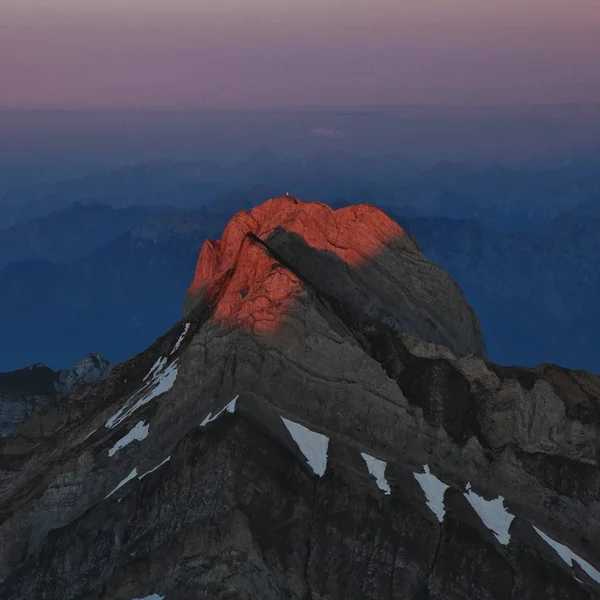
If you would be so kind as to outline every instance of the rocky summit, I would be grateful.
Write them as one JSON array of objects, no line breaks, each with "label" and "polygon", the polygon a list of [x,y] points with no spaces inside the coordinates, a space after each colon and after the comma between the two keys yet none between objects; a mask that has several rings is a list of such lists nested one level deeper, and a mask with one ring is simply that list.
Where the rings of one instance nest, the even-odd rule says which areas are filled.
[{"label": "rocky summit", "polygon": [[205,241],[186,300],[184,319],[141,354],[113,368],[107,379],[79,387],[35,409],[13,434],[0,441],[0,599],[148,600],[261,599],[551,600],[600,598],[600,379],[595,375],[544,364],[535,369],[497,366],[487,361],[479,324],[454,281],[440,268],[423,257],[416,241],[378,209],[365,205],[337,209],[285,196],[233,217],[219,242]]},{"label": "rocky summit", "polygon": [[212,319],[215,324],[237,326],[256,333],[273,334],[299,311],[308,315],[311,305],[324,302],[343,303],[351,310],[385,324],[400,332],[412,333],[427,341],[443,344],[450,349],[465,354],[485,355],[485,348],[478,322],[460,290],[449,275],[422,255],[415,240],[381,211],[370,205],[355,205],[336,210],[316,202],[306,203],[287,196],[270,200],[249,212],[239,212],[225,228],[221,241],[207,240],[202,247],[194,278],[187,295],[186,312],[204,300],[212,305]]}]

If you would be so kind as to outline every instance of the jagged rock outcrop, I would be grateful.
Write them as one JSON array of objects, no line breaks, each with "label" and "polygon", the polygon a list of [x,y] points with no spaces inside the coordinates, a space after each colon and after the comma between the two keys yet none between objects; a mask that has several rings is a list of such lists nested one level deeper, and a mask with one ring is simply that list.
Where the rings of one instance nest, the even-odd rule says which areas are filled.
[{"label": "jagged rock outcrop", "polygon": [[54,386],[57,392],[61,394],[70,394],[77,385],[98,381],[107,377],[113,366],[111,362],[98,353],[91,353],[86,356],[69,369],[59,372],[57,380]]},{"label": "jagged rock outcrop", "polygon": [[234,216],[225,229],[221,241],[207,240],[203,245],[193,281],[187,295],[186,312],[204,298],[215,306],[214,319],[222,323],[232,322],[259,332],[269,333],[277,329],[280,315],[285,315],[287,307],[312,290],[348,303],[362,314],[387,323],[400,332],[412,333],[427,341],[443,344],[456,352],[485,356],[485,347],[478,323],[459,288],[445,272],[422,255],[415,241],[382,211],[370,205],[355,205],[335,210],[321,203],[304,203],[289,196],[270,200],[248,212],[243,211]]},{"label": "jagged rock outcrop", "polygon": [[14,431],[20,422],[29,416],[38,406],[59,394],[70,394],[77,385],[98,381],[107,377],[113,365],[100,354],[93,353],[86,356],[69,369],[56,372],[41,363],[37,363],[26,368],[6,373],[0,373],[0,438],[5,436]]},{"label": "jagged rock outcrop", "polygon": [[[237,218],[253,227],[233,227],[219,244],[206,244],[191,290],[185,318],[144,353],[114,368],[108,379],[76,390],[37,410],[13,435],[0,442],[0,597],[10,599],[134,599],[197,600],[206,598],[327,600],[338,599],[587,599],[600,597],[600,382],[595,375],[547,365],[536,369],[500,368],[463,345],[470,341],[481,351],[474,318],[456,302],[448,314],[418,290],[441,288],[435,282],[396,283],[386,252],[353,264],[329,249],[316,247],[314,225],[301,232],[291,230],[295,219],[266,232],[244,215]],[[457,351],[406,332],[400,311],[384,303],[385,293],[371,285],[389,278],[406,310],[413,310],[419,328],[432,336],[446,335]],[[409,279],[426,270],[411,240],[404,240],[413,265],[401,272]],[[335,288],[334,281],[346,286],[343,269],[356,288],[353,293]],[[449,281],[433,266],[429,275]],[[450,315],[470,315],[462,324]],[[427,316],[434,324],[422,329]]]}]

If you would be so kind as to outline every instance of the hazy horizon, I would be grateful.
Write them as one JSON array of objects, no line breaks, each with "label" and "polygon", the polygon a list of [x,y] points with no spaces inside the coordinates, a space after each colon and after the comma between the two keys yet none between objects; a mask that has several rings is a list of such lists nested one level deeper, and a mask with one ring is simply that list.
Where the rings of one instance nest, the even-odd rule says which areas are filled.
[{"label": "hazy horizon", "polygon": [[266,149],[282,157],[297,156],[316,151],[340,151],[370,155],[401,153],[414,160],[433,161],[443,159],[492,164],[513,164],[538,156],[557,156],[581,152],[599,152],[600,146],[600,104],[594,105],[557,105],[510,107],[437,107],[425,106],[344,108],[225,110],[170,110],[166,109],[60,110],[36,109],[0,110],[0,164],[52,163],[67,165],[79,162],[100,166],[112,166],[154,159],[189,160],[240,160],[259,149]]},{"label": "hazy horizon", "polygon": [[313,111],[370,111],[420,109],[472,110],[517,109],[578,108],[600,108],[600,101],[591,101],[587,102],[535,102],[510,104],[478,103],[458,103],[454,104],[421,102],[421,103],[375,104],[305,105],[300,106],[272,105],[267,105],[259,107],[249,107],[239,106],[223,107],[213,106],[184,107],[167,105],[161,106],[81,106],[63,106],[59,107],[33,106],[0,106],[0,113],[13,112],[45,112],[49,113],[72,112],[165,112],[184,113],[211,112],[215,113],[224,112],[294,112],[298,113]]}]

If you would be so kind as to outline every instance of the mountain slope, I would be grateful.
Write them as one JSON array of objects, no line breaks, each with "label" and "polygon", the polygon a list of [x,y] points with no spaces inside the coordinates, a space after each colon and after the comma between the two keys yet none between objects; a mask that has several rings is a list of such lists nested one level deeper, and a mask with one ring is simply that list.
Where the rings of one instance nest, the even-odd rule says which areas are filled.
[{"label": "mountain slope", "polygon": [[[39,411],[0,445],[0,595],[4,598],[117,599],[286,598],[519,599],[600,598],[599,517],[600,380],[591,374],[550,367],[535,370],[499,368],[484,360],[474,317],[457,295],[451,315],[470,315],[469,320],[441,319],[447,308],[431,302],[413,325],[426,340],[406,332],[390,306],[385,312],[375,274],[415,299],[422,288],[450,291],[456,286],[440,269],[428,263],[398,228],[390,242],[386,216],[370,206],[352,211],[363,236],[337,234],[333,245],[310,216],[324,209],[282,198],[234,218],[219,243],[205,244],[189,294],[185,319],[143,353],[116,367],[108,380],[82,388]],[[387,260],[418,265],[421,280],[408,268],[399,282],[385,268]],[[365,243],[386,239],[384,252],[363,252]],[[456,352],[430,342],[442,334],[455,344]],[[335,288],[348,277],[355,284],[354,294]],[[333,210],[328,217],[340,226],[349,216]]]}]

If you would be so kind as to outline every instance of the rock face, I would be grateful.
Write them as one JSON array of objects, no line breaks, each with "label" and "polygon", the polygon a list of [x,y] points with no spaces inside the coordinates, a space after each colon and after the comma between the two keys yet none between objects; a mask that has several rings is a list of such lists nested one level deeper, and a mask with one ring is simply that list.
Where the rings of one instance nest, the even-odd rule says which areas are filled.
[{"label": "rock face", "polygon": [[[114,368],[107,380],[79,388],[38,409],[14,434],[0,442],[0,597],[10,599],[191,599],[221,598],[257,600],[410,599],[497,599],[516,600],[600,598],[600,381],[596,376],[548,365],[535,369],[501,368],[486,361],[474,318],[445,274],[424,261],[410,238],[374,234],[370,217],[382,215],[373,209],[355,217],[385,247],[352,263],[333,249],[320,247],[310,205],[300,205],[299,217],[274,219],[273,230],[253,211],[235,218],[220,243],[206,243],[188,297],[186,318],[143,353]],[[416,337],[417,330],[430,338],[445,336],[454,349]],[[399,306],[418,319],[410,332]],[[274,212],[294,200],[266,204]],[[444,295],[449,307],[434,304]],[[294,229],[304,218],[307,230]]]},{"label": "rock face", "polygon": [[93,353],[87,355],[68,370],[59,372],[57,381],[55,383],[55,388],[59,394],[70,394],[76,385],[98,381],[103,379],[108,376],[112,368],[112,364],[100,354]]},{"label": "rock face", "polygon": [[12,433],[18,425],[22,421],[32,413],[34,409],[58,394],[70,394],[77,385],[98,381],[107,377],[113,365],[100,354],[88,354],[70,369],[56,372],[41,363],[35,364],[23,369],[6,373],[0,373],[0,438]]},{"label": "rock face", "polygon": [[207,240],[203,245],[193,281],[188,292],[186,312],[204,298],[215,307],[213,320],[221,324],[232,323],[258,333],[270,334],[278,329],[281,320],[294,303],[302,303],[311,290],[348,303],[360,313],[388,324],[399,332],[412,333],[427,341],[443,344],[458,353],[485,356],[485,348],[477,320],[459,288],[445,272],[422,255],[415,241],[383,212],[370,205],[355,205],[335,210],[321,203],[304,203],[289,196],[270,200],[248,212],[239,212],[224,229],[222,241]]}]

